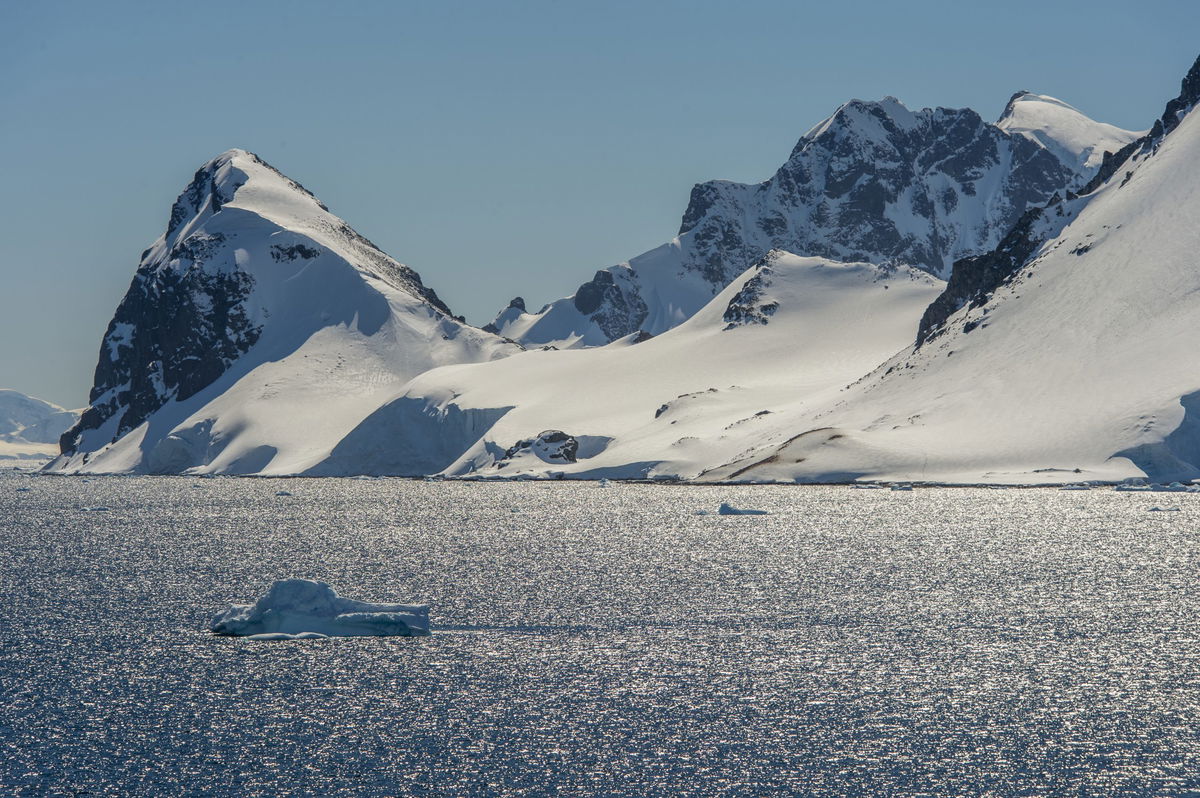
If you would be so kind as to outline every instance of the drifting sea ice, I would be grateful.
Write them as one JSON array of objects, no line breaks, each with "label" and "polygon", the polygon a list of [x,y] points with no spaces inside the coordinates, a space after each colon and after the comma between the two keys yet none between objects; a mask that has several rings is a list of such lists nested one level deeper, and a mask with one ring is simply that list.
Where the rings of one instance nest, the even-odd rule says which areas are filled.
[{"label": "drifting sea ice", "polygon": [[326,583],[302,579],[289,579],[275,582],[267,593],[251,605],[233,605],[213,618],[210,631],[220,635],[243,636],[263,640],[310,639],[331,636],[420,636],[429,634],[428,605],[375,604],[341,597]]},{"label": "drifting sea ice", "polygon": [[1186,492],[1191,493],[1200,492],[1200,486],[1175,482],[1168,484],[1161,484],[1157,483],[1143,484],[1138,481],[1128,480],[1113,487],[1113,490],[1121,492]]},{"label": "drifting sea ice", "polygon": [[722,503],[718,510],[718,515],[765,515],[769,513],[765,510],[736,508],[727,503]]}]

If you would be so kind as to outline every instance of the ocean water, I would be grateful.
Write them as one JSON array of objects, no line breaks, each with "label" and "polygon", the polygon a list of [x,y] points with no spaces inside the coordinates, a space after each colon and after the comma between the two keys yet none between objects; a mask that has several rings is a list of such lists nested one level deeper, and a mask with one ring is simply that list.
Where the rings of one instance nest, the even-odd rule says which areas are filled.
[{"label": "ocean water", "polygon": [[[423,483],[414,481],[36,477],[9,472],[0,483],[0,793],[20,795],[1200,795],[1200,496],[1042,490],[920,489],[909,492],[822,487]],[[431,603],[434,634],[427,638],[360,638],[274,643],[211,636],[207,619],[232,601],[250,602],[275,579],[292,576],[324,580],[354,599]],[[763,516],[697,515],[722,503],[771,511]]]}]

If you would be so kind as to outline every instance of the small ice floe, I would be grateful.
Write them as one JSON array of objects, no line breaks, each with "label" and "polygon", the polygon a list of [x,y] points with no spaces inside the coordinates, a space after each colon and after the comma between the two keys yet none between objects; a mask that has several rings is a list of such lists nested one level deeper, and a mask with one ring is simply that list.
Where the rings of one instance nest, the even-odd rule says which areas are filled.
[{"label": "small ice floe", "polygon": [[1151,484],[1151,490],[1155,492],[1200,492],[1200,486],[1188,484],[1183,484],[1179,482],[1173,482],[1169,484]]},{"label": "small ice floe", "polygon": [[1151,483],[1147,484],[1142,480],[1136,478],[1127,480],[1115,486],[1113,490],[1121,492],[1168,492],[1172,493],[1183,492],[1200,492],[1200,486],[1175,482],[1169,484]]},{"label": "small ice floe", "polygon": [[598,483],[598,487],[609,487],[610,483],[609,479],[605,478],[601,478]]},{"label": "small ice floe", "polygon": [[281,497],[288,497],[293,496],[292,492],[285,490],[277,491],[275,495]]},{"label": "small ice floe", "polygon": [[16,492],[30,492],[32,488],[28,487],[18,487],[17,489],[16,487]]},{"label": "small ice floe", "polygon": [[893,491],[912,491],[913,489],[912,485],[907,483],[897,483],[891,485],[890,488]]},{"label": "small ice floe", "polygon": [[1163,507],[1156,506],[1149,508],[1148,512],[1180,512],[1182,508],[1176,507]]},{"label": "small ice floe", "polygon": [[765,510],[736,508],[727,503],[722,503],[718,509],[718,515],[765,515],[769,513]]},{"label": "small ice floe", "polygon": [[275,582],[266,594],[250,605],[233,605],[213,618],[210,629],[216,634],[248,637],[259,640],[284,640],[313,639],[329,636],[421,636],[429,634],[428,606],[370,603],[341,597],[326,583],[302,579],[289,579]]},{"label": "small ice floe", "polygon": [[1091,489],[1091,486],[1084,484],[1068,484],[1060,487],[1060,491],[1087,491]]},{"label": "small ice floe", "polygon": [[873,489],[877,490],[882,488],[883,486],[877,484],[871,483],[856,483],[851,486],[852,488],[857,489],[869,490]]}]

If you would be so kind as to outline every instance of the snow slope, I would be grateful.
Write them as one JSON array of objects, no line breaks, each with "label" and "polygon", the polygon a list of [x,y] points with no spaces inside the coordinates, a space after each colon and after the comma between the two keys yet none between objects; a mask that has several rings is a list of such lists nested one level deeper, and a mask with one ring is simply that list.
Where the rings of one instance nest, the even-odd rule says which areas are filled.
[{"label": "snow slope", "polygon": [[11,389],[0,389],[0,459],[49,459],[58,453],[57,443],[62,434],[78,420],[80,411],[70,411],[49,402],[29,396]]},{"label": "snow slope", "polygon": [[1009,133],[1022,135],[1049,150],[1065,163],[1073,165],[1080,174],[1088,176],[1100,167],[1105,152],[1116,153],[1146,132],[1129,131],[1091,119],[1070,105],[1053,97],[1025,92],[1019,92],[1012,97],[996,126]]},{"label": "snow slope", "polygon": [[[818,405],[913,340],[921,311],[941,291],[942,281],[908,266],[889,269],[863,263],[844,264],[775,251],[762,259],[688,320],[661,335],[635,344],[632,337],[598,348],[557,351],[530,351],[496,362],[440,368],[417,377],[402,395],[383,407],[340,444],[333,458],[310,473],[410,473],[413,453],[435,451],[444,474],[510,477],[564,474],[579,477],[697,476],[708,465],[730,460],[755,441],[777,411]],[[577,442],[572,461],[563,458],[555,435],[537,437],[547,430],[563,431]]]},{"label": "snow slope", "polygon": [[1014,98],[999,126],[988,123],[971,109],[909,109],[893,97],[874,102],[851,100],[801,138],[786,163],[768,180],[757,185],[714,180],[694,187],[676,239],[626,262],[599,271],[574,294],[532,313],[509,306],[493,323],[500,333],[529,346],[551,344],[559,347],[600,345],[640,330],[657,335],[687,319],[767,251],[777,249],[844,262],[910,265],[944,278],[958,258],[991,250],[1028,208],[1044,204],[1055,194],[1078,188],[1093,175],[1105,148],[1117,149],[1137,135],[1095,122],[1060,102],[1024,93]]},{"label": "snow slope", "polygon": [[413,271],[389,258],[325,208],[310,193],[250,153],[232,149],[202,167],[175,204],[167,232],[148,249],[102,343],[90,407],[64,441],[64,454],[49,467],[56,471],[125,472],[297,473],[324,459],[341,438],[413,376],[440,365],[487,360],[519,351],[518,347],[456,320]]},{"label": "snow slope", "polygon": [[921,347],[902,353],[827,407],[799,414],[775,430],[780,442],[759,448],[706,475],[711,479],[866,479],[1031,483],[1146,476],[1159,481],[1200,478],[1200,348],[1195,345],[1200,313],[1200,117],[1193,109],[1200,98],[1200,60],[1160,124],[1109,171],[1111,177],[1091,193],[1038,216],[1033,227],[1045,240],[985,301],[960,307]]}]

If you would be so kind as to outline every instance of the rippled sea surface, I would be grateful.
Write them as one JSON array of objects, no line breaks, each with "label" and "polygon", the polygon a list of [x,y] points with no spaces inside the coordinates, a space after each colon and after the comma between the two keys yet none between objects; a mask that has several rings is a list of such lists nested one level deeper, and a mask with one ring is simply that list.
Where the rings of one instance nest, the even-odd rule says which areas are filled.
[{"label": "rippled sea surface", "polygon": [[[5,472],[0,483],[0,794],[47,795],[544,795],[1200,795],[1200,496],[1043,490],[929,489],[899,492],[831,487],[694,487],[653,485],[424,483],[409,481],[38,477]],[[250,602],[278,577],[322,579],[353,599],[431,603],[435,633],[429,638],[356,638],[274,643],[211,636],[206,621],[231,601]],[[765,516],[697,515],[724,502],[771,511]]]}]

